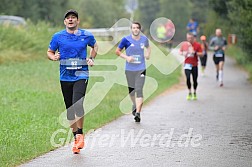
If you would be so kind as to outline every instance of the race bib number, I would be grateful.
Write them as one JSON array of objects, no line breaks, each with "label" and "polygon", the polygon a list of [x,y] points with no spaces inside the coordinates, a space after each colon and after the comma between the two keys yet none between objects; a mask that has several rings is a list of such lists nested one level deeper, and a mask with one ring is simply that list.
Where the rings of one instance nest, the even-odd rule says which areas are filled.
[{"label": "race bib number", "polygon": [[188,52],[187,57],[194,57],[194,53],[189,53]]},{"label": "race bib number", "polygon": [[141,56],[139,55],[132,55],[132,56],[134,60],[132,63],[136,64],[140,64],[141,62]]},{"label": "race bib number", "polygon": [[60,64],[66,66],[66,69],[69,70],[77,70],[81,69],[84,65],[88,65],[87,64],[85,59],[73,58],[68,59],[60,60]]},{"label": "race bib number", "polygon": [[217,53],[216,55],[215,53],[215,57],[221,57],[225,56],[221,53]]},{"label": "race bib number", "polygon": [[192,64],[184,64],[184,69],[192,70]]}]

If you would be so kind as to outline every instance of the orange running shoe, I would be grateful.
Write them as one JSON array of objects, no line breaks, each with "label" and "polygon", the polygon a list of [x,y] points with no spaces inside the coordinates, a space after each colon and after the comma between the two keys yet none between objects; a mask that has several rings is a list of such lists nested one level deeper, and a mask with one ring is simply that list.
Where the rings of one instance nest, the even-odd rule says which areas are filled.
[{"label": "orange running shoe", "polygon": [[76,138],[74,141],[74,142],[72,150],[74,154],[78,154],[80,151],[80,149],[78,147],[78,142]]},{"label": "orange running shoe", "polygon": [[76,134],[77,146],[78,149],[82,149],[83,148],[85,144],[84,143],[84,135],[82,134]]}]

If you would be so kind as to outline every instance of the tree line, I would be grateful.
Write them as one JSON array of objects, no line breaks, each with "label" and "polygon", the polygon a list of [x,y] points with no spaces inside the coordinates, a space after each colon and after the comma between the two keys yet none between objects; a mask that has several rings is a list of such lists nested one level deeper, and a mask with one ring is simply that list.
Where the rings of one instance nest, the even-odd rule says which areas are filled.
[{"label": "tree line", "polygon": [[[152,22],[159,17],[166,17],[173,21],[176,27],[176,32],[175,37],[180,40],[185,39],[186,27],[185,29],[187,23],[190,18],[196,19],[200,25],[200,35],[203,34],[209,36],[214,35],[214,29],[218,27],[222,28],[226,37],[228,33],[233,33],[237,35],[239,44],[245,51],[251,55],[252,49],[250,46],[252,43],[252,33],[251,29],[252,19],[252,0],[176,0],[178,1],[170,0],[138,0],[138,8],[134,13],[134,19],[140,21],[147,33]],[[42,21],[48,22],[53,25],[63,25],[63,16],[66,10],[72,8],[78,10],[81,21],[81,26],[84,28],[88,28],[111,27],[119,18],[130,18],[130,14],[125,9],[125,2],[128,0],[107,0],[105,1],[99,0],[24,0],[0,0],[0,14],[11,15],[18,15],[30,20],[35,23]],[[248,60],[252,60],[252,56],[250,56]]]},{"label": "tree line", "polygon": [[69,7],[69,3],[68,0],[10,0],[0,0],[0,14],[3,15],[15,15],[23,17],[30,20],[35,23],[39,22],[40,21],[47,21],[52,23],[53,24],[57,24],[58,21],[63,19],[63,14],[68,7]]}]

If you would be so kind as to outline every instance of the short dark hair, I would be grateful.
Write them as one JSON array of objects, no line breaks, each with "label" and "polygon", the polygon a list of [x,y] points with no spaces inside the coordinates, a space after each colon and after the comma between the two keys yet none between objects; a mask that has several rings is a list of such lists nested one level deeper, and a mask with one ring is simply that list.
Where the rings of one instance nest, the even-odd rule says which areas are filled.
[{"label": "short dark hair", "polygon": [[187,32],[187,36],[188,35],[195,37],[195,35],[193,33],[189,32]]},{"label": "short dark hair", "polygon": [[133,23],[132,21],[131,27],[131,29],[133,24],[137,24],[138,25],[140,30],[142,29],[140,28],[142,28],[140,23],[136,21],[134,21]]}]

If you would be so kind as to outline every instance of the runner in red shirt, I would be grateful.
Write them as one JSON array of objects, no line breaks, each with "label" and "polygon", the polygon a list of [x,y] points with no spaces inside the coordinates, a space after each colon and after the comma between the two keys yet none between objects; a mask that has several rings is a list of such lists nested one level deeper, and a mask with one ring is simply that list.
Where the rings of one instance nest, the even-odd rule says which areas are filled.
[{"label": "runner in red shirt", "polygon": [[[186,37],[187,39],[187,41],[183,42],[179,51],[181,55],[185,56],[184,66],[185,76],[186,74],[187,85],[189,92],[188,97],[187,95],[187,100],[197,100],[196,91],[198,85],[197,81],[198,75],[198,56],[203,56],[201,45],[197,42],[193,34],[191,33],[187,33]],[[192,94],[191,88],[191,84],[190,77],[192,73],[193,83],[194,93]]]}]

